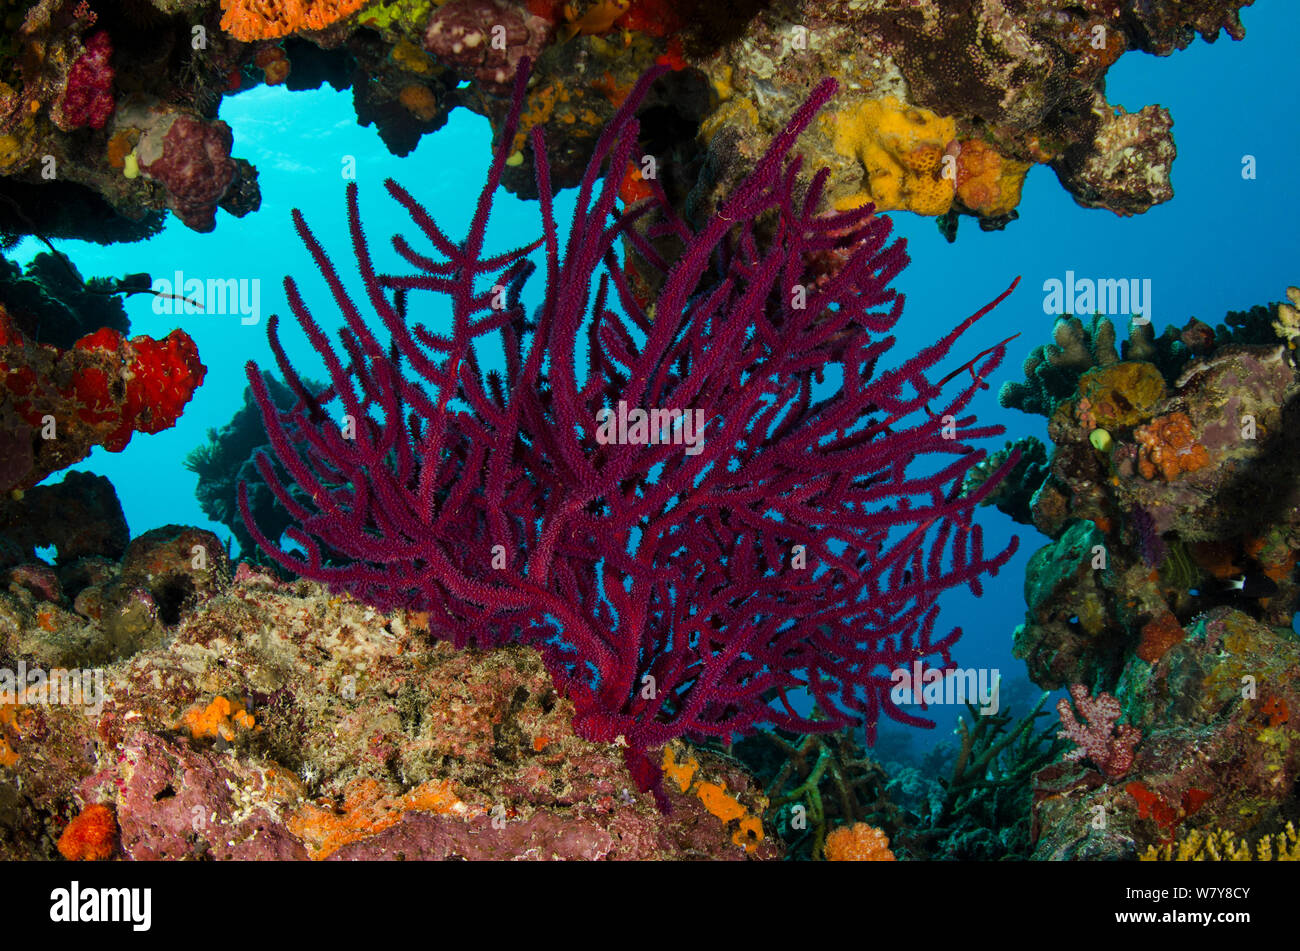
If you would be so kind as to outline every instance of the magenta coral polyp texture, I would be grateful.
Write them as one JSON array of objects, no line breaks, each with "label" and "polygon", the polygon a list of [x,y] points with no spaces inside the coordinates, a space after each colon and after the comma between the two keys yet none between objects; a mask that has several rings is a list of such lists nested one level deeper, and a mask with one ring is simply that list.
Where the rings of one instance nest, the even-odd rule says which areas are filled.
[{"label": "magenta coral polyp texture", "polygon": [[111,65],[112,43],[108,33],[101,29],[86,41],[84,52],[72,65],[60,107],[54,116],[57,125],[66,131],[86,126],[95,129],[103,128],[115,107],[112,91],[115,74]]},{"label": "magenta coral polyp texture", "polygon": [[1140,730],[1132,725],[1118,723],[1122,710],[1119,699],[1103,690],[1093,699],[1083,684],[1075,684],[1070,686],[1070,694],[1081,720],[1071,711],[1069,702],[1063,698],[1058,701],[1057,708],[1063,728],[1058,734],[1058,738],[1071,740],[1078,745],[1063,757],[1068,761],[1090,760],[1109,779],[1118,779],[1127,774],[1133,766],[1136,747],[1142,738]]},{"label": "magenta coral polyp texture", "polygon": [[[872,733],[880,715],[915,725],[933,725],[890,702],[891,671],[914,663],[949,669],[960,629],[936,637],[937,596],[1000,569],[1016,546],[987,556],[971,513],[1015,458],[971,496],[960,493],[963,475],[986,455],[970,441],[1001,433],[962,414],[1006,349],[1003,343],[936,383],[926,378],[992,303],[896,368],[885,369],[904,301],[888,284],[909,261],[889,222],[866,209],[820,215],[825,170],[802,184],[793,145],[836,86],[823,81],[712,220],[695,230],[673,212],[656,180],[652,198],[617,212],[619,182],[638,149],[637,106],[660,71],[643,77],[602,134],[579,189],[575,217],[562,255],[541,129],[531,131],[543,230],[540,241],[494,257],[483,253],[488,217],[516,129],[527,71],[525,65],[466,239],[449,239],[412,195],[390,179],[386,188],[411,216],[423,248],[397,235],[391,245],[412,269],[403,275],[378,273],[364,232],[355,185],[347,186],[348,221],[366,301],[360,307],[298,211],[293,219],[345,319],[337,351],[309,312],[292,277],[285,282],[289,306],[331,375],[328,389],[311,393],[285,356],[274,317],[268,324],[274,355],[299,400],[287,413],[275,408],[255,365],[248,370],[285,482],[263,455],[260,471],[297,522],[283,547],[252,524],[243,485],[239,502],[251,532],[282,566],[383,609],[426,611],[435,636],[479,648],[521,641],[541,651],[558,688],[576,704],[575,730],[588,739],[626,742],[630,763],[645,786],[656,777],[645,751],[680,735],[734,737],[769,723],[804,733],[863,721]],[[673,439],[597,439],[596,427],[622,404],[635,410],[693,411],[702,424],[697,448]],[[630,285],[619,248],[665,276],[654,303],[643,306]],[[537,248],[545,258],[545,301],[531,319],[520,300]],[[411,320],[426,312],[430,294],[447,300],[451,317],[438,328]],[[505,354],[502,372],[483,366],[494,340]],[[830,276],[817,269],[830,253],[840,265]]]}]

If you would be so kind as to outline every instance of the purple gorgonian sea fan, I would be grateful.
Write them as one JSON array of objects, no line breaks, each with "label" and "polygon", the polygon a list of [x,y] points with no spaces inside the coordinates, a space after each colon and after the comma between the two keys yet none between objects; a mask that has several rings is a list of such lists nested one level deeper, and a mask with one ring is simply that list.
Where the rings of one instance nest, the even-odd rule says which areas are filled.
[{"label": "purple gorgonian sea fan", "polygon": [[[262,455],[258,470],[296,522],[283,546],[253,524],[242,484],[240,510],[258,544],[284,568],[380,608],[427,612],[432,633],[459,646],[530,645],[540,651],[558,689],[575,704],[574,730],[591,741],[620,742],[641,788],[655,788],[659,771],[647,753],[675,737],[735,737],[769,724],[804,733],[863,723],[872,737],[878,717],[932,727],[890,700],[892,670],[949,669],[960,630],[934,635],[939,593],[998,571],[1016,547],[986,557],[972,510],[1017,460],[1011,459],[973,495],[961,496],[963,475],[986,456],[969,441],[1002,433],[961,414],[1005,353],[1005,341],[935,383],[926,378],[967,330],[1008,292],[895,369],[884,368],[904,299],[887,285],[908,261],[903,243],[870,208],[819,215],[826,170],[801,187],[793,144],[837,87],[823,81],[713,218],[695,230],[673,211],[655,180],[652,197],[616,211],[620,182],[638,146],[637,107],[660,70],[643,77],[600,137],[579,189],[575,217],[561,255],[542,131],[530,131],[543,232],[537,243],[485,257],[485,230],[524,99],[523,70],[466,238],[454,242],[410,193],[390,179],[386,190],[409,213],[419,239],[391,238],[411,273],[379,274],[368,248],[354,183],[347,186],[348,221],[366,309],[350,297],[337,270],[297,210],[292,218],[344,317],[336,351],[309,312],[292,277],[285,280],[288,305],[329,372],[330,386],[313,393],[291,366],[270,318],[271,349],[298,402],[286,412],[273,405],[256,365],[247,370],[284,480]],[[619,249],[664,278],[652,303],[643,304],[629,282]],[[545,255],[545,300],[531,319],[520,300],[537,248]],[[682,411],[703,425],[692,446],[662,412],[652,432],[637,411]],[[449,302],[450,317],[433,326],[415,322],[431,294]],[[611,414],[627,417],[620,439],[597,438]],[[505,367],[484,371],[493,341]]]}]

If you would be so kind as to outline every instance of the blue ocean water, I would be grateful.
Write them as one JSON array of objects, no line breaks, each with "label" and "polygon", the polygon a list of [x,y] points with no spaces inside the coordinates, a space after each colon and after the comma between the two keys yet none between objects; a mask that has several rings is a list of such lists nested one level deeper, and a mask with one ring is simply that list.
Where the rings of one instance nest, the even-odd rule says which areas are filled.
[{"label": "blue ocean water", "polygon": [[[968,218],[952,246],[941,237],[932,219],[894,215],[896,233],[908,239],[912,263],[896,282],[908,300],[895,353],[901,357],[927,344],[1023,276],[1018,291],[964,340],[971,356],[1016,331],[1022,333],[977,406],[981,420],[1006,425],[1008,438],[1045,433],[1045,420],[997,406],[997,387],[1019,377],[1022,355],[1049,339],[1053,318],[1043,314],[1043,282],[1066,274],[1151,279],[1155,329],[1196,316],[1213,325],[1228,311],[1276,300],[1299,277],[1300,239],[1294,221],[1298,186],[1290,163],[1300,143],[1290,62],[1298,11],[1288,2],[1264,2],[1242,11],[1246,41],[1200,42],[1168,59],[1127,53],[1108,74],[1108,98],[1132,111],[1154,101],[1171,109],[1179,155],[1173,169],[1174,200],[1129,219],[1077,206],[1045,167],[1030,171],[1018,219],[1003,232],[981,233]],[[289,221],[289,209],[299,207],[346,275],[352,258],[345,223],[343,167],[353,158],[371,247],[378,250],[395,230],[410,231],[405,215],[383,192],[382,181],[392,175],[423,201],[454,238],[463,234],[491,154],[488,122],[461,109],[405,159],[391,157],[372,129],[357,126],[349,92],[260,87],[224,101],[221,115],[235,130],[235,153],[258,166],[263,196],[262,210],[239,221],[221,213],[216,233],[197,236],[172,219],[164,232],[147,242],[106,248],[72,241],[60,244],[86,276],[148,271],[156,278],[184,275],[259,280],[262,322],[244,326],[236,315],[155,314],[153,299],[142,295],[127,300],[133,334],[164,335],[179,325],[196,340],[208,377],[176,427],[154,436],[136,436],[123,454],[96,451],[77,468],[108,475],[118,490],[133,535],[170,522],[203,525],[226,537],[226,528],[207,522],[194,499],[195,476],[181,465],[183,457],[241,405],[246,359],[271,366],[264,316],[274,311],[288,317],[280,280],[293,273],[326,331],[338,325],[337,315]],[[1026,560],[1044,539],[992,509],[983,511],[987,550],[998,550],[1014,532],[1021,536],[1020,551],[978,601],[963,589],[945,595],[940,627],[961,624],[966,632],[957,660],[963,666],[1000,668],[1008,679],[1023,677],[1023,665],[1010,657],[1010,632],[1023,617],[1022,582]],[[537,206],[501,192],[490,231],[496,249],[516,246],[540,233]],[[290,355],[302,373],[323,377],[315,358],[287,319]],[[570,192],[557,199],[558,218],[567,221],[575,198]],[[23,262],[42,248],[27,240],[13,256]],[[1242,179],[1245,155],[1256,157],[1257,178]],[[541,281],[533,278],[530,303],[537,303]]]}]

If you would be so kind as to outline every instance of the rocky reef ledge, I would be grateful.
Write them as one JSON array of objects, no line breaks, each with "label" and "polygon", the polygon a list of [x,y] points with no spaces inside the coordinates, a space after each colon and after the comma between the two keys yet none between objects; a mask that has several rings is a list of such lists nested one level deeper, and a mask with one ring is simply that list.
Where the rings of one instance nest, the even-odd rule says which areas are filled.
[{"label": "rocky reef ledge", "polygon": [[[485,654],[431,642],[425,616],[382,613],[304,582],[284,583],[242,565],[230,571],[215,535],[172,525],[135,539],[120,562],[93,555],[60,570],[30,563],[11,566],[0,577],[0,669],[0,747],[0,858],[255,859],[735,859],[779,857],[783,849],[761,823],[766,801],[741,765],[718,754],[673,743],[663,750],[668,813],[637,789],[617,744],[595,745],[573,735],[571,703],[557,695],[536,651],[511,647]],[[92,686],[80,703],[60,703],[50,675],[80,669],[98,672],[102,698]]]}]

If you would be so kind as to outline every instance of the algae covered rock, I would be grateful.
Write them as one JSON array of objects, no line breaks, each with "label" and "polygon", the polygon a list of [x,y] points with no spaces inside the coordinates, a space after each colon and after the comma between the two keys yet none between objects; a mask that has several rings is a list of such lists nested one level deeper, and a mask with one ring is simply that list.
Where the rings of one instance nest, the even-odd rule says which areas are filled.
[{"label": "algae covered rock", "polygon": [[[776,858],[782,846],[762,827],[767,798],[740,763],[717,752],[675,744],[661,751],[667,813],[638,788],[618,743],[594,744],[572,732],[573,704],[557,695],[538,652],[513,646],[482,654],[430,641],[425,616],[379,612],[308,583],[284,583],[244,568],[215,594],[180,602],[181,615],[166,634],[105,667],[102,701],[96,708],[29,703],[4,722],[0,788],[22,788],[27,794],[10,804],[0,797],[0,855],[10,858],[52,857],[65,819],[94,803],[111,807],[121,828],[115,857],[141,859],[506,859]],[[179,569],[195,532],[172,527],[140,546],[124,573],[157,579]],[[34,607],[0,594],[0,628],[11,656],[36,624]],[[106,637],[97,621],[78,619],[100,642]]]},{"label": "algae covered rock", "polygon": [[1032,681],[1051,689],[1070,683],[1092,683],[1100,671],[1114,664],[1119,645],[1105,606],[1110,599],[1105,587],[1108,573],[1105,538],[1093,523],[1081,520],[1071,523],[1058,540],[1043,547],[1030,558],[1025,577],[1026,622],[1016,628],[1012,654],[1026,661]]},{"label": "algae covered rock", "polygon": [[[1300,491],[1295,478],[1295,461],[1300,452],[1293,398],[1298,389],[1294,371],[1281,347],[1228,347],[1190,365],[1167,400],[1152,408],[1153,421],[1180,419],[1186,432],[1184,448],[1172,443],[1174,427],[1150,425],[1117,442],[1115,453],[1116,491],[1123,504],[1140,507],[1151,514],[1157,533],[1176,532],[1184,541],[1204,541],[1232,537],[1279,518],[1300,529]],[[1195,452],[1198,463],[1173,468],[1142,463],[1156,460],[1159,451]]]},{"label": "algae covered rock", "polygon": [[1005,474],[994,490],[985,497],[980,505],[992,505],[1019,523],[1028,525],[1033,523],[1031,507],[1034,495],[1042,486],[1048,471],[1048,451],[1042,441],[1032,436],[1006,443],[1004,449],[993,454],[969,471],[963,483],[963,492],[970,495],[981,486],[1009,460],[1013,452],[1019,451],[1020,455],[1016,464],[1009,473]]},{"label": "algae covered rock", "polygon": [[123,558],[121,584],[146,589],[158,605],[165,623],[176,623],[186,603],[211,596],[218,591],[223,577],[230,575],[224,546],[218,537],[210,531],[178,525],[168,525],[147,532],[131,541]]}]

